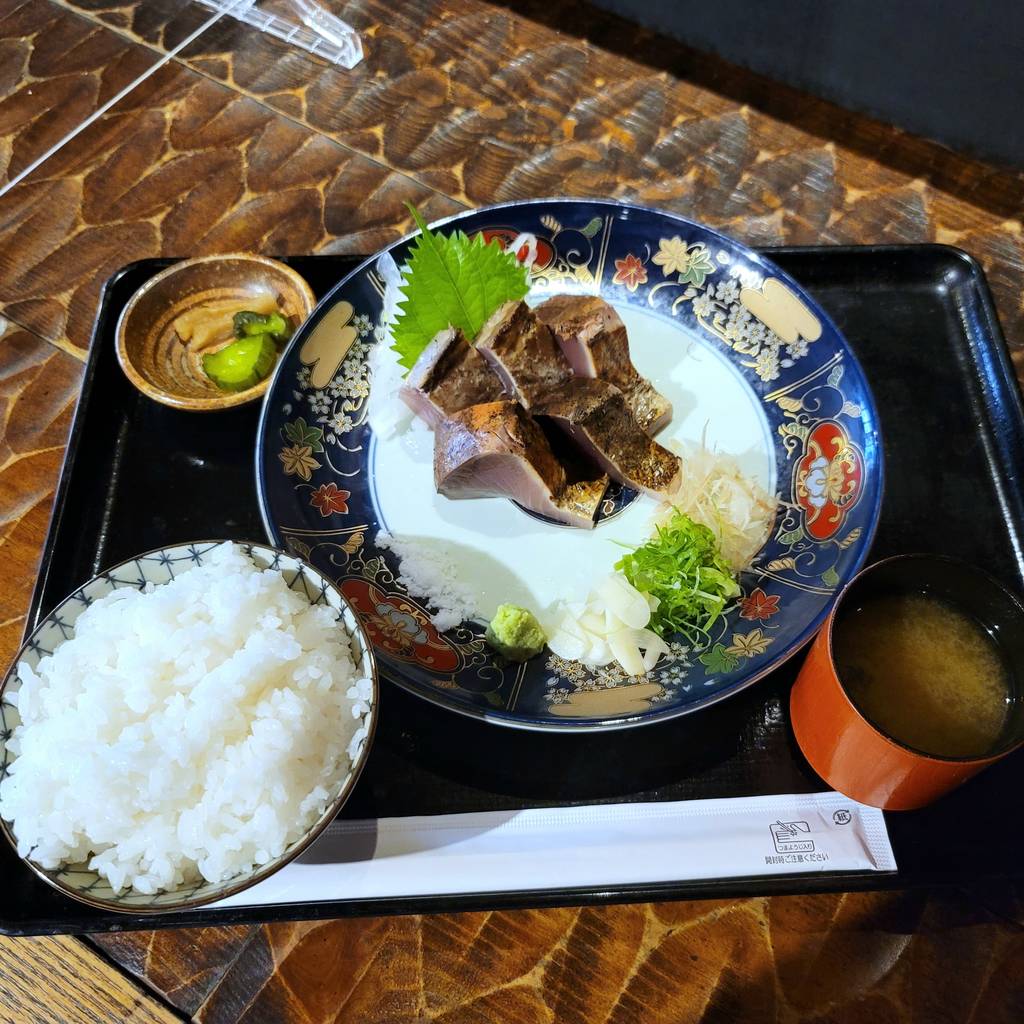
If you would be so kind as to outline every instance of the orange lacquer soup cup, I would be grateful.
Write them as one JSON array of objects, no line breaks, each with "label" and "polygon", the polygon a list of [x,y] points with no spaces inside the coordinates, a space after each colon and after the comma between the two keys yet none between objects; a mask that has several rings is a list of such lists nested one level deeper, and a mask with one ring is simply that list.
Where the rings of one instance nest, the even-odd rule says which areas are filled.
[{"label": "orange lacquer soup cup", "polygon": [[[925,806],[1024,744],[1024,604],[986,572],[958,560],[934,555],[904,555],[880,561],[862,571],[841,593],[811,647],[790,695],[791,718],[796,740],[811,766],[832,788],[860,802],[889,810],[907,810]],[[833,658],[833,631],[846,610],[866,600],[895,594],[919,594],[937,599],[975,618],[992,634],[1001,650],[1011,685],[1010,704],[1003,730],[991,748],[980,756],[958,758],[938,756],[906,746],[867,719],[844,688]]]}]

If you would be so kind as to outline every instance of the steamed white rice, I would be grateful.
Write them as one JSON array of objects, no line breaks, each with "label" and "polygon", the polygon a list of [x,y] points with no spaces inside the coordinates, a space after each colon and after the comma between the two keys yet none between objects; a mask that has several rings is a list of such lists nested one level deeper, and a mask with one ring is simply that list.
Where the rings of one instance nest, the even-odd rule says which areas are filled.
[{"label": "steamed white rice", "polygon": [[0,789],[0,815],[12,824],[20,853],[47,868],[86,861],[118,891],[128,886],[147,894],[203,879],[216,883],[270,861],[299,839],[323,812],[365,738],[371,681],[357,677],[346,635],[329,607],[311,606],[303,594],[291,591],[278,571],[257,569],[239,546],[224,544],[211,552],[208,561],[145,593],[131,588],[119,589],[92,604],[77,620],[74,636],[32,668],[20,665],[21,691],[10,696],[23,720],[8,743],[15,758]]}]

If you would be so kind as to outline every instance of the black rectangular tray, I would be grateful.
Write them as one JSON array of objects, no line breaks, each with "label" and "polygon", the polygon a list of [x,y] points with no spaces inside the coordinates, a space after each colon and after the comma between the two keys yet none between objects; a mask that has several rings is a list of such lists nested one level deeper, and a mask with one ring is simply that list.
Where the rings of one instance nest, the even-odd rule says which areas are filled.
[{"label": "black rectangular tray", "polygon": [[[982,272],[970,256],[943,246],[771,249],[767,253],[813,293],[835,320],[861,359],[879,405],[886,456],[886,496],[872,557],[917,550],[951,553],[983,565],[1016,590],[1024,590],[1024,496],[1024,417],[1017,385]],[[712,798],[819,791],[826,788],[805,763],[790,735],[786,700],[800,657],[760,684],[698,715],[637,730],[588,736],[535,734],[499,728],[443,712],[385,683],[378,730],[369,762],[343,814],[350,818],[445,813],[578,803]],[[258,408],[246,407],[214,415],[183,413],[155,404],[132,389],[115,362],[114,331],[119,311],[138,287],[171,260],[144,260],[123,269],[107,282],[27,626],[102,568],[148,549],[199,538],[263,539],[252,470]],[[563,890],[329,902],[202,911],[156,917],[107,914],[77,904],[39,882],[4,843],[0,845],[0,931],[13,934],[93,931],[374,914],[928,885],[1024,876],[1024,817],[1018,811],[1024,764],[1019,755],[1003,761],[930,809],[886,816],[899,871],[893,875],[817,875],[699,881],[594,889],[573,888],[571,863]],[[327,256],[289,259],[321,295],[357,262],[354,258]]]}]

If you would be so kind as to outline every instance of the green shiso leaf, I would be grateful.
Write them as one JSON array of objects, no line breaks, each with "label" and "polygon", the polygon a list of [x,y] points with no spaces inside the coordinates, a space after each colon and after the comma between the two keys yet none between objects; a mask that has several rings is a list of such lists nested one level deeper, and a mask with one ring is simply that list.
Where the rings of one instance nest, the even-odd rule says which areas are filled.
[{"label": "green shiso leaf", "polygon": [[504,251],[496,240],[487,245],[479,234],[472,241],[462,230],[446,235],[436,234],[430,230],[417,210],[410,203],[409,208],[421,233],[413,244],[402,286],[404,300],[399,305],[399,313],[393,328],[394,349],[400,357],[399,362],[408,370],[439,331],[451,326],[460,328],[468,340],[473,341],[488,318],[503,303],[523,298],[528,292],[528,271],[512,254]]}]

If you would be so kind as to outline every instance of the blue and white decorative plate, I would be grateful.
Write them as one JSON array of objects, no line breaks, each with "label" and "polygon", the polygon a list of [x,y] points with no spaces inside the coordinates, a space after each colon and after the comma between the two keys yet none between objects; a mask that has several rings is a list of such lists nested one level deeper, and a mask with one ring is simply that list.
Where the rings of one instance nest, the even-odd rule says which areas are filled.
[{"label": "blue and white decorative plate", "polygon": [[[433,490],[431,435],[416,431],[387,439],[375,435],[366,421],[370,348],[381,342],[384,286],[374,256],[336,286],[297,334],[279,364],[264,406],[256,457],[260,496],[268,536],[333,578],[360,615],[386,676],[418,696],[456,711],[514,727],[563,730],[618,728],[672,718],[708,706],[758,680],[799,649],[821,622],[837,591],[863,563],[877,524],[882,494],[882,455],[877,415],[864,375],[846,341],[812,298],[774,264],[730,238],[669,213],[616,202],[557,199],[522,202],[471,211],[436,225],[500,240],[532,258],[530,303],[564,292],[599,293],[616,307],[628,329],[634,364],[672,402],[675,416],[658,441],[699,441],[736,456],[745,472],[783,500],[769,540],[742,582],[743,595],[700,650],[677,640],[648,677],[629,678],[615,665],[595,670],[545,653],[523,665],[497,666],[484,641],[484,622],[470,621],[441,633],[431,621],[432,609],[399,586],[396,557],[375,542],[379,531],[434,541],[457,569],[457,579],[475,590],[483,617],[504,601],[523,605],[542,615],[558,598],[584,599],[595,579],[611,570],[625,543],[634,546],[648,538],[654,502],[645,496],[619,503],[592,532],[542,522],[504,499],[448,500]],[[386,249],[401,266],[410,248],[407,238]]]}]

